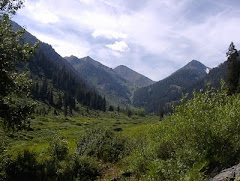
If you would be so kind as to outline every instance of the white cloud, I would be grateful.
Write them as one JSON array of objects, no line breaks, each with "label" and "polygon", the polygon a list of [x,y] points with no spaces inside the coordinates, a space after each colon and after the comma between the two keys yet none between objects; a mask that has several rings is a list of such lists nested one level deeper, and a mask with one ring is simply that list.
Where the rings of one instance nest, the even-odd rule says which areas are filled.
[{"label": "white cloud", "polygon": [[93,37],[95,38],[100,37],[104,37],[110,39],[123,39],[127,38],[127,35],[123,33],[119,32],[117,32],[109,30],[95,30],[92,34]]},{"label": "white cloud", "polygon": [[61,39],[59,38],[50,37],[50,36],[36,32],[32,32],[37,38],[43,42],[47,43],[51,45],[52,45],[56,52],[58,52],[62,57],[74,55],[80,57],[84,57],[88,55],[89,55],[89,46],[87,42],[80,42],[76,41],[76,37],[72,36],[66,36]]},{"label": "white cloud", "polygon": [[80,2],[88,4],[93,3],[93,0],[79,0]]},{"label": "white cloud", "polygon": [[19,11],[16,21],[22,25],[26,25],[28,30],[34,34],[44,36],[44,41],[50,43],[62,55],[74,54],[80,56],[84,56],[89,55],[104,63],[109,66],[115,66],[123,64],[134,68],[156,80],[163,78],[193,59],[196,59],[211,67],[216,66],[224,61],[225,57],[225,53],[231,41],[236,42],[236,48],[240,48],[240,36],[237,35],[240,31],[240,11],[239,9],[240,1],[236,0],[227,0],[215,1],[203,0],[199,1],[193,0],[139,0],[137,4],[135,0],[43,0],[26,0],[25,7]]},{"label": "white cloud", "polygon": [[25,6],[25,13],[31,16],[29,17],[32,18],[36,21],[39,22],[46,24],[51,23],[55,23],[59,21],[59,20],[58,16],[51,11],[46,8],[48,5],[48,3],[42,3],[42,1],[36,1],[38,2],[27,0]]},{"label": "white cloud", "polygon": [[121,41],[117,41],[113,44],[109,44],[105,46],[111,49],[116,51],[123,52],[127,51],[129,48],[127,44],[125,43],[127,42]]}]

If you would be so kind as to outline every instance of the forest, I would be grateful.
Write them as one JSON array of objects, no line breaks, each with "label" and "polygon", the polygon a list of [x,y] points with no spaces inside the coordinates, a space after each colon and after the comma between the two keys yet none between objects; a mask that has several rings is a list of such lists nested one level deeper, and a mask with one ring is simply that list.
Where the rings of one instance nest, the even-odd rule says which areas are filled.
[{"label": "forest", "polygon": [[[159,84],[144,78],[144,80],[154,84],[149,87],[144,87],[137,90],[137,86],[131,84],[109,69],[107,73],[103,71],[96,76],[103,75],[95,85],[90,84],[93,78],[86,81],[84,77],[88,71],[81,75],[70,63],[55,52],[51,46],[38,40],[12,21],[12,17],[24,5],[22,0],[2,0],[0,4],[0,126],[0,180],[46,181],[87,180],[190,180],[199,181],[212,179],[223,170],[239,164],[240,160],[240,62],[239,53],[232,41],[226,54],[228,60],[210,71],[208,75],[203,71],[206,67],[194,60]],[[135,89],[132,104],[118,104],[122,101],[111,102],[95,87],[102,84],[109,77],[108,83],[115,82],[108,91],[114,95],[112,100],[117,99],[118,84],[124,83],[118,93],[122,93],[126,98],[125,91],[129,94]],[[93,67],[89,71],[97,69],[88,63],[82,63],[86,68]],[[169,82],[179,86],[169,87]],[[239,179],[237,174],[232,179]],[[116,78],[110,78],[112,74]],[[169,93],[169,96],[161,96]],[[92,77],[95,72],[91,72]]]}]

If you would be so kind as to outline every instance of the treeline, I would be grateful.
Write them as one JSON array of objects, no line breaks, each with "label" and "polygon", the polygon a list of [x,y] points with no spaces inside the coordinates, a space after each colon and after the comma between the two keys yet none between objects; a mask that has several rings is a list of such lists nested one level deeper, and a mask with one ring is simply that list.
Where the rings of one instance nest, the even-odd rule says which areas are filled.
[{"label": "treeline", "polygon": [[48,51],[44,51],[45,46],[40,46],[31,59],[28,66],[32,74],[32,76],[35,85],[33,87],[32,93],[35,98],[46,102],[50,105],[58,109],[67,108],[76,110],[76,101],[92,109],[104,111],[106,110],[106,101],[103,97],[96,93],[97,92],[86,86],[84,82],[75,74],[74,75],[73,70],[69,70],[69,68],[64,65],[58,63],[53,62],[46,53]]}]

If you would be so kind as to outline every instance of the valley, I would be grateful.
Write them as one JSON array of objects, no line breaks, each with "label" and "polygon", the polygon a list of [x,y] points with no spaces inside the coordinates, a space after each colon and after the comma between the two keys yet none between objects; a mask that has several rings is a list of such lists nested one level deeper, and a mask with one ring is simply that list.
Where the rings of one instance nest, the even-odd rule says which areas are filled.
[{"label": "valley", "polygon": [[[40,41],[37,37],[43,37],[38,32],[36,37],[14,21],[12,17],[23,8],[24,1],[7,0],[0,2],[0,181],[66,181],[86,181],[90,180],[107,181],[142,180],[196,181],[211,180],[215,181],[228,180],[227,176],[231,174],[231,180],[238,179],[240,173],[237,166],[240,162],[240,54],[232,41],[226,53],[228,59],[216,67],[208,67],[198,60],[191,60],[183,66],[159,81],[155,81],[120,63],[114,67],[109,67],[100,62],[106,62],[100,59],[96,60],[87,55],[82,57],[76,52],[90,49],[90,44],[94,44],[94,50],[109,60],[109,52],[114,51],[115,60],[126,62],[144,60],[144,65],[151,67],[151,71],[161,71],[177,61],[171,60],[164,64],[164,56],[155,62],[149,52],[156,51],[150,44],[155,39],[145,40],[149,45],[150,49],[143,49],[139,46],[132,52],[135,41],[124,42],[128,36],[123,33],[102,30],[94,31],[87,35],[86,29],[79,29],[77,33],[83,33],[89,41],[78,42],[73,49],[78,51],[66,50],[78,54],[63,57],[56,51],[62,42],[58,40],[51,45],[46,42]],[[39,29],[47,27],[50,33],[55,34],[52,28],[56,26],[61,30],[60,20],[55,18],[54,22],[39,24],[35,24]],[[63,45],[69,48],[69,42],[73,42],[73,37],[63,34],[70,40]],[[187,56],[179,56],[179,51],[172,51],[173,57],[178,58]],[[179,49],[194,48],[179,44]],[[168,51],[158,47],[157,51],[162,50],[166,55],[170,55]],[[93,2],[83,1],[79,4],[86,3],[84,7],[89,5]],[[227,168],[231,168],[233,172],[221,171]],[[64,27],[70,32],[76,33],[73,29]],[[103,42],[105,50],[99,48]],[[111,5],[112,10],[116,10],[116,6]],[[165,65],[165,67],[153,67],[157,65]],[[86,46],[79,49],[80,44]],[[27,0],[26,6],[31,6]],[[104,6],[110,6],[106,1]],[[220,59],[225,60],[225,54]],[[112,45],[112,40],[117,40]],[[190,58],[192,52],[188,52]],[[48,37],[50,41],[54,40]]]}]

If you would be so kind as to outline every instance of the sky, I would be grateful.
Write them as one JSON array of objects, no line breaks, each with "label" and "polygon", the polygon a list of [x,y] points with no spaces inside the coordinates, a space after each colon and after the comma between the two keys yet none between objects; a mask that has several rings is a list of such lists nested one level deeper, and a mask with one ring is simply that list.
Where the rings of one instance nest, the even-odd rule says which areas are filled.
[{"label": "sky", "polygon": [[240,0],[25,0],[24,7],[12,18],[28,31],[42,41],[52,45],[52,46],[62,57],[67,56],[74,55],[80,58],[89,56],[107,66],[114,68],[119,65],[125,65],[134,70],[156,81],[161,80],[194,59],[199,61],[211,68],[215,67],[226,60],[226,53],[231,42],[233,41],[237,49],[240,48]]}]

